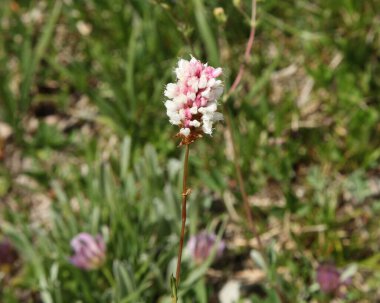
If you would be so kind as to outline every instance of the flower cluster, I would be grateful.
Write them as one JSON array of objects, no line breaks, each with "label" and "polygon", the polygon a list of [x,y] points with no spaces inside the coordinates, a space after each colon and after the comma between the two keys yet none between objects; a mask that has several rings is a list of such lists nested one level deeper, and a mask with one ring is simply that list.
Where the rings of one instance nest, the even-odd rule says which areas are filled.
[{"label": "flower cluster", "polygon": [[[198,234],[191,237],[187,245],[187,249],[193,259],[197,263],[201,263],[207,259],[216,245],[217,245],[217,238],[215,234],[211,233],[207,233],[206,231],[203,231]],[[224,241],[220,241],[215,249],[216,249],[216,257],[221,257],[225,249],[225,245]]]},{"label": "flower cluster", "polygon": [[178,136],[182,137],[182,144],[189,144],[199,137],[201,137],[203,133],[211,135],[214,121],[224,120],[222,114],[217,112],[217,100],[223,92],[223,86],[222,81],[215,79],[222,74],[222,69],[209,66],[192,57],[190,61],[182,59],[179,60],[178,65],[175,71],[177,79],[177,83],[170,83],[166,86],[165,95],[168,99],[165,103],[168,117],[173,125],[177,125],[181,128]]},{"label": "flower cluster", "polygon": [[335,294],[340,295],[340,286],[348,286],[351,282],[351,278],[343,278],[340,270],[333,264],[326,263],[318,266],[317,271],[317,281],[319,285],[322,292],[331,294]]},{"label": "flower cluster", "polygon": [[87,270],[91,270],[99,268],[104,262],[106,257],[106,248],[104,240],[99,234],[95,237],[90,234],[86,233],[80,233],[71,240],[71,246],[74,251],[74,255],[70,259],[71,263],[75,266],[79,268]]}]

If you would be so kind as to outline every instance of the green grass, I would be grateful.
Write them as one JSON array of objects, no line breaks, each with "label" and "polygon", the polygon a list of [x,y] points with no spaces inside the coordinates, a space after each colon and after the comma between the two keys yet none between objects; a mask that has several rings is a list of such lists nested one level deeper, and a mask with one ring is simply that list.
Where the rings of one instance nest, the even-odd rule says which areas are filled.
[{"label": "green grass", "polygon": [[[228,90],[242,62],[249,30],[250,1],[158,1],[23,1],[2,0],[0,7],[0,119],[12,128],[13,135],[7,139],[0,137],[0,237],[10,237],[22,257],[9,275],[0,270],[0,302],[38,302],[34,295],[45,302],[170,302],[169,277],[174,271],[180,226],[181,152],[174,137],[176,129],[168,123],[163,104],[164,85],[173,80],[173,69],[179,57],[189,58],[189,54],[224,68],[225,85]],[[378,218],[380,214],[379,185],[380,70],[379,57],[380,29],[377,13],[378,1],[327,0],[294,2],[266,0],[258,2],[257,32],[251,58],[239,88],[226,102],[227,112],[231,115],[234,137],[241,155],[240,163],[258,229],[267,237],[265,241],[268,257],[266,267],[268,279],[258,282],[258,289],[244,295],[256,302],[260,292],[268,302],[277,302],[273,284],[282,291],[289,302],[331,302],[316,287],[315,269],[321,261],[332,261],[342,268],[357,264],[351,285],[345,292],[343,302],[373,302],[379,299],[379,243]],[[198,266],[185,256],[181,292],[183,302],[216,302],[215,296],[224,283],[242,269],[257,269],[261,263],[248,245],[238,245],[236,239],[252,237],[247,231],[225,124],[220,124],[212,138],[204,138],[191,147],[190,158],[189,235],[204,229],[213,230],[227,241],[228,249],[224,259]],[[107,241],[107,263],[99,271],[83,272],[69,264],[70,239],[81,231],[103,234]],[[226,23],[219,23],[213,14],[215,7],[222,7],[227,17]],[[213,266],[219,279],[206,272]]]}]

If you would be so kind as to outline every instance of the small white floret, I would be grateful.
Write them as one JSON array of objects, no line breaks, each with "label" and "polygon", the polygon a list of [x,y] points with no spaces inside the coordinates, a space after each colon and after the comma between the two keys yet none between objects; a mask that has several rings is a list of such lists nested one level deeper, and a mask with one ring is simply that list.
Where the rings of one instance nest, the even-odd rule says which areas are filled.
[{"label": "small white floret", "polygon": [[199,109],[195,106],[194,106],[190,108],[190,113],[193,114],[197,114],[198,110]]},{"label": "small white floret", "polygon": [[208,88],[204,90],[201,94],[202,97],[208,98],[210,94],[210,90],[211,92],[210,88]]},{"label": "small white floret", "polygon": [[197,120],[193,120],[192,122],[191,120],[189,124],[191,125],[189,126],[198,127],[202,124]]},{"label": "small white floret", "polygon": [[188,94],[187,92],[187,96],[190,100],[194,101],[196,97],[195,93],[193,92],[189,92]]},{"label": "small white floret", "polygon": [[172,83],[169,83],[166,87],[166,89],[164,93],[164,95],[170,99],[174,98],[176,96],[178,89],[177,85]]},{"label": "small white floret", "polygon": [[199,81],[197,77],[191,77],[188,81],[187,83],[188,85],[189,86],[195,91],[199,90],[198,89],[198,85]]},{"label": "small white floret", "polygon": [[176,68],[175,72],[177,76],[177,78],[181,80],[181,79],[185,79],[187,77],[188,73],[189,66],[190,62],[188,60],[180,59],[180,61],[178,63],[178,68]]},{"label": "small white floret", "polygon": [[212,78],[208,80],[207,86],[210,87],[214,86],[216,82],[217,81],[213,78]]},{"label": "small white floret", "polygon": [[211,135],[212,133],[212,122],[209,120],[204,120],[203,122],[202,129],[205,134],[207,134]]},{"label": "small white floret", "polygon": [[171,124],[176,125],[182,124],[181,123],[181,119],[179,115],[177,114],[179,113],[173,112],[167,112],[168,115],[170,120],[169,120]]},{"label": "small white floret", "polygon": [[185,104],[187,101],[187,97],[183,94],[181,94],[179,95],[174,98],[173,99],[174,102],[180,105],[183,104]]},{"label": "small white floret", "polygon": [[185,111],[184,109],[180,109],[178,112],[179,116],[182,120],[185,119],[186,116]]},{"label": "small white floret", "polygon": [[207,79],[205,75],[203,75],[200,77],[199,84],[199,88],[202,89],[206,87],[207,85]]},{"label": "small white floret", "polygon": [[190,129],[188,128],[181,128],[180,131],[180,133],[186,137],[189,136],[190,132]]},{"label": "small white floret", "polygon": [[208,105],[209,106],[199,108],[198,111],[203,114],[212,113],[216,111],[217,110],[217,106],[215,102]]},{"label": "small white floret", "polygon": [[172,111],[176,111],[178,108],[177,104],[175,102],[171,101],[170,102],[169,100],[165,102],[165,108],[166,106],[167,110]]}]

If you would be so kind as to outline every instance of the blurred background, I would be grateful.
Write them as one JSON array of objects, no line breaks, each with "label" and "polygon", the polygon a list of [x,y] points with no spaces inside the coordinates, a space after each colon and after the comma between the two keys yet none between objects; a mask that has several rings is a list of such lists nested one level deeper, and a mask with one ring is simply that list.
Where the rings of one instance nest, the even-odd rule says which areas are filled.
[{"label": "blurred background", "polygon": [[[163,92],[166,83],[175,81],[173,71],[179,58],[189,59],[191,54],[213,66],[223,67],[226,92],[230,87],[242,63],[251,27],[251,1],[245,0],[155,0],[25,1],[1,0],[0,8],[0,301],[5,303],[30,302],[57,303],[80,302],[170,302],[169,276],[174,273],[180,229],[181,180],[183,152],[174,136],[178,130],[167,121]],[[206,137],[191,146],[190,163],[187,242],[191,238],[183,259],[180,293],[181,302],[380,302],[380,135],[380,4],[379,0],[291,1],[262,0],[257,3],[256,35],[252,51],[239,87],[221,102],[228,122],[219,124],[212,137]],[[240,165],[255,225],[265,249],[260,248],[247,223],[235,168]]]}]

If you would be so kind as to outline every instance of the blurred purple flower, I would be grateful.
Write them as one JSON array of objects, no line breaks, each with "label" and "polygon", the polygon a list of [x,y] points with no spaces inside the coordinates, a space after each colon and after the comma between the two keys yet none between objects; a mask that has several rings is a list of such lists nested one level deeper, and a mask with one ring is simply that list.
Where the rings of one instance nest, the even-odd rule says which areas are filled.
[{"label": "blurred purple flower", "polygon": [[[215,234],[209,233],[203,231],[198,234],[193,236],[192,236],[187,244],[187,249],[196,263],[200,263],[204,261],[208,258],[214,247],[217,243],[217,238]],[[221,257],[225,248],[225,244],[224,241],[220,241],[216,250],[216,257]]]},{"label": "blurred purple flower", "polygon": [[344,285],[348,285],[351,283],[351,279],[349,278],[343,281],[342,280],[341,272],[336,266],[332,264],[327,263],[325,264],[321,264],[317,269],[317,281],[319,285],[322,292],[330,294],[334,294],[338,295],[340,294],[339,290],[340,286]]},{"label": "blurred purple flower", "polygon": [[75,254],[70,258],[70,262],[75,266],[79,268],[87,270],[91,270],[99,268],[104,262],[106,258],[106,248],[104,240],[101,235],[93,236],[87,233],[80,233],[71,240],[71,246]]},{"label": "blurred purple flower", "polygon": [[330,264],[321,264],[317,269],[317,281],[319,285],[322,292],[329,293],[334,293],[339,288],[340,284],[340,273],[336,267],[334,265]]},{"label": "blurred purple flower", "polygon": [[8,265],[12,265],[18,258],[18,254],[16,250],[9,240],[7,239],[5,239],[0,242],[0,266]]}]

